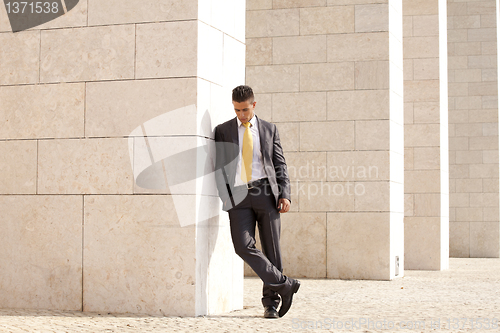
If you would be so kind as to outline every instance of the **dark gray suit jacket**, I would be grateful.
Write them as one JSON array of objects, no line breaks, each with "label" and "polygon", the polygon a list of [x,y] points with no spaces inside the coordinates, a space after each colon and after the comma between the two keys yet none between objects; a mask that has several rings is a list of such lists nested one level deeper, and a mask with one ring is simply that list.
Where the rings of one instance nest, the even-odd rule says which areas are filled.
[{"label": "dark gray suit jacket", "polygon": [[[224,204],[222,209],[226,211],[242,200],[235,200],[234,182],[239,155],[238,125],[236,117],[224,123],[219,125],[215,129],[216,155],[216,180],[219,196]],[[278,132],[276,125],[263,120],[256,116],[258,124],[261,150],[263,161],[263,166],[271,187],[277,205],[279,198],[285,198],[291,201],[290,192],[291,194],[290,183],[286,163],[283,153]]]}]

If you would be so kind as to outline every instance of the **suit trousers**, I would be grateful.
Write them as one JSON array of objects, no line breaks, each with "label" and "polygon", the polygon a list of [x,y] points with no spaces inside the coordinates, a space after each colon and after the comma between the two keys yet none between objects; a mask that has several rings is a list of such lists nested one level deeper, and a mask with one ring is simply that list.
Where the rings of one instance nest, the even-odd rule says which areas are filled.
[{"label": "suit trousers", "polygon": [[[248,193],[244,199],[234,207],[228,211],[230,222],[231,236],[236,254],[242,258],[255,272],[259,276],[263,282],[263,291],[262,304],[265,306],[273,305],[277,308],[280,302],[280,295],[288,293],[291,289],[292,284],[290,279],[286,277],[283,273],[280,245],[280,231],[281,225],[280,218],[280,214],[269,184],[267,181],[264,185],[249,189]],[[262,250],[256,249],[255,233],[256,224],[258,226]]]}]

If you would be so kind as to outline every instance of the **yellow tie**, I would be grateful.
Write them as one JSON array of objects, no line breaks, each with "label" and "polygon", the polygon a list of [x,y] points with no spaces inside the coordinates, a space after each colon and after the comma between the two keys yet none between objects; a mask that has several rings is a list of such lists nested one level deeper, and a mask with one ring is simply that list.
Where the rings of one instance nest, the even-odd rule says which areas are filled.
[{"label": "yellow tie", "polygon": [[242,181],[246,183],[251,180],[252,172],[253,147],[253,140],[251,132],[249,127],[251,126],[250,122],[242,123],[246,128],[243,136],[242,157],[243,161],[242,162],[241,177]]}]

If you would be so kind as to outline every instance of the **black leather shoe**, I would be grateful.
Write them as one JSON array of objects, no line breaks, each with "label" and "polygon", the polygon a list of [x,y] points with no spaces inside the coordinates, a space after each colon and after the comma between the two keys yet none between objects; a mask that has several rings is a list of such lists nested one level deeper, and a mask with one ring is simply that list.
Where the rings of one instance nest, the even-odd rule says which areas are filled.
[{"label": "black leather shoe", "polygon": [[300,281],[293,279],[292,284],[292,286],[290,292],[281,296],[282,300],[282,304],[279,311],[279,317],[283,317],[288,311],[291,307],[292,303],[293,294],[297,292],[300,286]]},{"label": "black leather shoe", "polygon": [[265,307],[264,316],[266,318],[279,318],[279,315],[276,308],[273,306],[267,306]]}]

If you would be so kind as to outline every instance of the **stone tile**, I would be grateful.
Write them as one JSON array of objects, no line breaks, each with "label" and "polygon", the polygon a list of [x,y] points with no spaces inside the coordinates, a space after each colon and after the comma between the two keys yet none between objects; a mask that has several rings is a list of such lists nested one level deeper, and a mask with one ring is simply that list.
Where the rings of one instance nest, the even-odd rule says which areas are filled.
[{"label": "stone tile", "polygon": [[366,61],[364,62],[355,62],[355,89],[389,89],[389,61]]},{"label": "stone tile", "polygon": [[300,74],[299,65],[275,65],[273,66],[250,66],[246,68],[246,83],[253,88],[255,93],[287,92],[298,92],[299,90]]},{"label": "stone tile", "polygon": [[413,116],[414,114],[414,123],[440,123],[440,106],[438,102],[416,102],[412,105],[414,105]]},{"label": "stone tile", "polygon": [[497,193],[470,193],[470,207],[498,207],[499,205],[499,194]]},{"label": "stone tile", "polygon": [[483,221],[486,222],[497,222],[499,219],[499,208],[497,207],[484,207],[483,210]]},{"label": "stone tile", "polygon": [[448,41],[449,43],[458,42],[467,42],[467,33],[468,29],[455,29],[451,30],[448,30]]},{"label": "stone tile", "polygon": [[439,58],[433,58],[431,59],[414,59],[413,61],[414,69],[413,74],[414,72],[414,80],[439,80]]},{"label": "stone tile", "polygon": [[15,33],[0,33],[0,44],[2,47],[0,50],[0,85],[28,84],[39,82],[39,63],[40,41],[40,32],[36,31],[24,31]]},{"label": "stone tile", "polygon": [[0,87],[0,99],[2,103],[0,110],[0,118],[5,121],[0,128],[0,138],[5,139],[66,138],[83,136],[84,124],[85,85],[81,83],[71,84],[28,85]]},{"label": "stone tile", "polygon": [[149,22],[182,20],[197,19],[198,7],[196,1],[190,0],[181,2],[173,0],[146,0],[139,3],[132,0],[109,0],[104,2],[91,0],[91,5],[89,6],[88,19],[89,26],[96,25],[102,25],[130,23]]},{"label": "stone tile", "polygon": [[307,7],[324,7],[328,4],[326,0],[274,0],[273,3],[273,8],[286,8]]},{"label": "stone tile", "polygon": [[[465,92],[464,96],[458,97],[455,98],[455,109],[478,109],[481,107],[482,97],[478,96],[466,96],[469,94]],[[468,82],[467,85],[468,87]]]},{"label": "stone tile", "polygon": [[291,181],[326,181],[328,173],[327,166],[327,152],[288,152],[285,157],[286,157],[288,173]]},{"label": "stone tile", "polygon": [[496,108],[494,109],[489,109],[473,110],[469,110],[469,122],[474,123],[474,122],[483,123],[493,123],[498,121],[498,113],[496,112]]},{"label": "stone tile", "polygon": [[356,182],[356,193],[354,207],[355,211],[360,212],[389,212],[391,207],[390,206],[390,183],[387,181],[381,181],[375,182]]},{"label": "stone tile", "polygon": [[41,32],[42,41],[40,75],[40,82],[94,81],[98,80],[129,79],[134,78],[135,29],[133,25],[112,25],[107,26],[67,29],[45,30]]},{"label": "stone tile", "polygon": [[362,181],[389,180],[390,174],[389,175],[390,168],[388,167],[389,163],[389,151],[354,151],[352,152],[335,152],[327,153],[328,177],[328,181]]},{"label": "stone tile", "polygon": [[414,155],[414,148],[412,147],[406,147],[404,151],[404,165],[405,165],[404,169],[407,170],[413,170],[414,168],[414,161],[413,163]]},{"label": "stone tile", "polygon": [[483,188],[482,192],[489,193],[496,192],[494,193],[499,192],[499,181],[496,179],[483,179]]},{"label": "stone tile", "polygon": [[327,213],[327,270],[328,278],[345,279],[366,279],[389,280],[390,263],[389,262],[389,253],[390,249],[389,242],[390,233],[389,224],[389,213],[332,213]]},{"label": "stone tile", "polygon": [[448,59],[448,68],[449,70],[454,69],[466,69],[467,67],[467,63],[468,61],[466,56],[449,56]]},{"label": "stone tile", "polygon": [[438,37],[433,36],[431,37],[406,37],[403,44],[404,46],[404,57],[413,59],[420,58],[439,58],[439,41]]},{"label": "stone tile", "polygon": [[[450,206],[455,207],[469,207],[469,201],[470,203],[469,197],[470,195],[466,189],[465,193],[451,193],[450,196]],[[461,179],[457,179],[458,182]]]},{"label": "stone tile", "polygon": [[433,0],[403,0],[404,15],[410,15],[414,16],[419,15],[429,15],[438,14],[438,3]]},{"label": "stone tile", "polygon": [[299,212],[330,212],[335,211],[339,212],[354,211],[355,191],[357,190],[361,193],[362,189],[358,186],[356,189],[356,184],[352,182],[299,182],[298,190],[299,204]]},{"label": "stone tile", "polygon": [[250,38],[246,40],[246,66],[265,65],[271,65],[273,61],[273,38]]},{"label": "stone tile", "polygon": [[[145,80],[125,81],[95,82],[87,83],[87,91],[85,135],[92,137],[126,136],[134,135],[133,130],[147,122],[159,124],[156,126],[147,126],[147,135],[196,134],[196,113],[187,113],[183,108],[196,105],[197,79],[163,79],[161,80]],[[175,122],[176,126],[166,126],[170,122]],[[118,123],[116,119],[122,119]]]},{"label": "stone tile", "polygon": [[299,146],[300,142],[299,137],[300,133],[299,128],[299,123],[276,123],[280,136],[280,141],[284,152],[291,151],[299,151]]},{"label": "stone tile", "polygon": [[438,15],[418,15],[413,17],[412,21],[413,25],[413,36],[437,36],[439,33],[439,19]]},{"label": "stone tile", "polygon": [[470,83],[469,84],[469,96],[477,96],[494,95],[496,94],[498,90],[498,86],[497,82],[472,82]]},{"label": "stone tile", "polygon": [[302,92],[298,93],[277,93],[272,95],[273,119],[275,121],[281,122],[292,121],[315,121],[326,120],[326,113],[327,103],[326,92]]},{"label": "stone tile", "polygon": [[408,16],[404,15],[403,18],[403,36],[407,37],[412,36],[413,36],[413,16]]},{"label": "stone tile", "polygon": [[413,124],[414,114],[414,103],[412,102],[408,102],[410,103],[404,103],[404,124]]},{"label": "stone tile", "polygon": [[482,163],[482,152],[480,151],[456,151],[456,158],[455,163],[458,164],[475,164]]},{"label": "stone tile", "polygon": [[[149,24],[141,24],[137,25],[136,78],[150,78],[169,77],[192,76],[197,75],[197,57],[198,23],[195,21],[183,21],[181,22],[168,22]],[[220,65],[215,67],[220,68],[222,64],[222,33],[218,44],[214,39],[214,49],[220,50]],[[170,43],[163,43],[166,39]],[[202,29],[200,26],[200,34]]]},{"label": "stone tile", "polygon": [[408,170],[405,173],[405,193],[440,193],[440,170],[420,170],[416,171]]},{"label": "stone tile", "polygon": [[481,55],[482,52],[481,47],[481,43],[479,42],[469,42],[465,43],[453,43],[453,49],[454,51],[452,55],[457,56]]},{"label": "stone tile", "polygon": [[290,210],[290,212],[298,212],[300,207],[299,196],[299,188],[301,184],[301,182],[297,181],[291,181],[291,200],[292,204]]},{"label": "stone tile", "polygon": [[309,63],[317,63],[326,62],[327,54],[326,42],[327,38],[326,36],[295,36],[291,37],[277,37],[273,38],[273,64]]},{"label": "stone tile", "polygon": [[299,14],[299,9],[277,9],[275,10],[263,10],[247,11],[246,16],[246,38],[261,37],[291,36],[295,36],[299,35],[299,30],[300,23]]},{"label": "stone tile", "polygon": [[83,200],[81,196],[8,195],[0,197],[0,209],[2,213],[0,241],[0,264],[2,271],[0,278],[0,308],[35,308],[61,310],[81,310],[82,298],[82,220]]},{"label": "stone tile", "polygon": [[354,32],[354,6],[333,6],[329,7],[307,8],[300,9],[300,35],[325,34],[347,33]]},{"label": "stone tile", "polygon": [[328,92],[328,115],[328,120],[372,120],[389,119],[389,92],[386,90],[355,90],[353,91],[334,91]]},{"label": "stone tile", "polygon": [[453,29],[476,29],[481,27],[481,16],[479,15],[457,15],[452,18],[452,25]]},{"label": "stone tile", "polygon": [[450,179],[454,179],[463,178],[469,177],[469,166],[467,165],[450,165]]},{"label": "stone tile", "polygon": [[37,141],[27,140],[17,140],[15,141],[0,141],[0,156],[4,157],[0,161],[0,194],[36,194],[37,145]]},{"label": "stone tile", "polygon": [[495,55],[497,52],[497,47],[496,49],[497,44],[496,41],[492,41],[494,42],[481,42],[481,53],[484,55]]},{"label": "stone tile", "polygon": [[387,3],[388,0],[327,0],[327,2],[328,6],[347,5],[365,4],[382,3]]},{"label": "stone tile", "polygon": [[273,7],[273,0],[247,0],[246,3],[246,9],[249,10],[253,10],[272,9]]},{"label": "stone tile", "polygon": [[40,140],[38,150],[38,193],[45,194],[132,194],[133,176],[128,148],[127,139],[123,138],[109,139],[100,139]]},{"label": "stone tile", "polygon": [[355,121],[355,136],[356,134],[355,144],[356,150],[389,150],[390,146],[390,137],[389,120],[371,120],[367,121]]},{"label": "stone tile", "polygon": [[350,150],[354,149],[354,122],[350,121],[336,121],[332,122],[305,122],[300,124],[300,151],[325,151],[346,150]]},{"label": "stone tile", "polygon": [[470,222],[450,222],[450,257],[470,258]]},{"label": "stone tile", "polygon": [[354,64],[351,62],[341,62],[339,63],[311,64],[306,64],[300,65],[300,91],[318,91],[341,90],[350,90],[354,89]]},{"label": "stone tile", "polygon": [[413,165],[414,169],[419,170],[429,169],[440,170],[440,147],[414,147],[413,156]]},{"label": "stone tile", "polygon": [[476,208],[464,207],[457,207],[456,210],[456,216],[455,220],[458,222],[475,222],[473,223],[479,222],[483,220],[482,215],[482,208],[474,207]]},{"label": "stone tile", "polygon": [[500,254],[500,248],[499,250],[500,241],[499,237],[500,235],[498,222],[471,222],[470,225],[470,257],[475,258],[479,257],[482,258],[498,258]]},{"label": "stone tile", "polygon": [[389,31],[389,11],[388,4],[369,4],[365,5],[355,5],[355,32],[362,32]]},{"label": "stone tile", "polygon": [[472,150],[491,150],[498,149],[498,141],[496,137],[489,136],[487,137],[470,137],[469,140],[469,149]]},{"label": "stone tile", "polygon": [[471,68],[497,68],[496,56],[488,55],[480,55],[476,56],[469,56],[468,59],[468,67]]},{"label": "stone tile", "polygon": [[281,214],[282,231],[280,238],[282,253],[282,257],[283,265],[286,275],[296,278],[305,277],[326,278],[326,261],[327,255],[326,250],[327,246],[326,241],[327,234],[326,217],[327,213],[291,213]]},{"label": "stone tile", "polygon": [[405,269],[426,270],[440,270],[441,264],[441,257],[440,224],[441,222],[439,217],[405,217],[405,237]]},{"label": "stone tile", "polygon": [[172,196],[148,195],[135,195],[133,196],[89,196],[85,198],[84,242],[83,303],[83,311],[101,311],[142,313],[160,315],[167,313],[172,315],[193,316],[195,312],[196,253],[195,238],[196,231],[194,227],[180,227]]},{"label": "stone tile", "polygon": [[439,217],[441,214],[441,194],[437,193],[418,193],[414,195],[414,212],[415,216],[426,217]]},{"label": "stone tile", "polygon": [[412,194],[405,193],[404,199],[405,211],[405,217],[409,216],[413,216],[415,215],[414,210],[414,195]]},{"label": "stone tile", "polygon": [[272,107],[273,94],[260,94],[254,93],[256,103],[255,113],[256,113],[258,117],[270,122],[273,122]]},{"label": "stone tile", "polygon": [[[386,32],[377,32],[373,33],[338,34],[328,35],[327,37],[328,55],[328,62],[351,61],[384,60],[389,60],[389,34]],[[361,48],[364,52],[359,52]]]},{"label": "stone tile", "polygon": [[439,146],[440,142],[439,131],[439,124],[406,124],[405,127],[405,136],[404,141],[406,146],[414,147],[419,146]]},{"label": "stone tile", "polygon": [[497,36],[496,32],[496,28],[481,28],[477,29],[468,29],[468,40],[471,41],[483,41],[481,42],[495,41]]},{"label": "stone tile", "polygon": [[483,155],[482,158],[483,163],[498,163],[499,161],[499,152],[494,150],[487,150],[482,152]]}]

